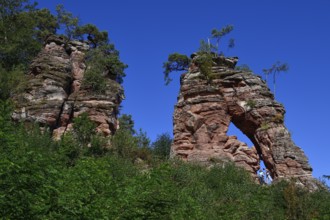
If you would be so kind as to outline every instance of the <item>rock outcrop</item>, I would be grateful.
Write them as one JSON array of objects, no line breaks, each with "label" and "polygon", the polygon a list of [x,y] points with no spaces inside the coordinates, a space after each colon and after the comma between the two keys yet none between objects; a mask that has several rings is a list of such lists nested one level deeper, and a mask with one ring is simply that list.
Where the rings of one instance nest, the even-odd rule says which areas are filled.
[{"label": "rock outcrop", "polygon": [[[248,71],[235,70],[236,59],[222,58],[215,58],[212,70],[212,80],[206,80],[197,67],[193,64],[189,71],[181,76],[181,86],[174,114],[174,140],[171,151],[172,157],[179,157],[188,161],[196,161],[209,165],[220,162],[231,161],[244,168],[256,178],[256,173],[260,166],[260,160],[263,160],[266,166],[275,180],[297,177],[298,182],[312,189],[316,187],[315,182],[311,175],[312,169],[303,151],[294,144],[288,131],[284,124],[284,118],[285,110],[282,104],[275,101],[273,95],[263,80],[258,76]],[[250,148],[234,136],[227,136],[228,128],[231,122],[238,128],[250,139],[254,146]]]},{"label": "rock outcrop", "polygon": [[12,116],[13,120],[37,123],[42,127],[49,127],[53,132],[53,136],[57,139],[61,137],[64,133],[72,128],[73,119],[82,113],[87,112],[91,120],[97,123],[97,130],[105,135],[110,135],[114,133],[118,126],[117,118],[118,108],[124,96],[122,87],[115,81],[105,76],[107,87],[106,91],[102,94],[97,94],[81,87],[81,85],[86,67],[85,60],[85,54],[89,49],[89,45],[83,42],[77,41],[66,42],[63,38],[51,35],[48,39],[43,49],[31,64],[27,82],[26,90],[22,93],[17,95],[13,98],[16,108]]}]

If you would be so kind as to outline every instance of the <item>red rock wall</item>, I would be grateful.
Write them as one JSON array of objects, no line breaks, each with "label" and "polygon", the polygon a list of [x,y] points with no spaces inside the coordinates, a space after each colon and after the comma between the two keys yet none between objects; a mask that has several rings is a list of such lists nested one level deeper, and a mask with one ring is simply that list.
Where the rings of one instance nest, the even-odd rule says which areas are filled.
[{"label": "red rock wall", "polygon": [[[298,178],[300,183],[315,188],[314,180],[311,175],[312,170],[303,151],[294,144],[288,131],[283,122],[285,111],[283,106],[276,101],[265,83],[260,77],[249,72],[235,70],[227,65],[223,64],[214,65],[212,72],[214,76],[211,82],[204,79],[198,69],[191,70],[187,73],[182,75],[180,92],[174,114],[174,142],[172,148],[172,156],[181,158],[188,161],[196,161],[206,164],[222,163],[227,161],[231,161],[244,168],[256,178],[256,173],[259,168],[260,157],[263,161],[275,180],[294,177]],[[250,148],[233,136],[228,136],[227,131],[231,121],[253,142],[254,147]]]},{"label": "red rock wall", "polygon": [[95,94],[80,87],[83,79],[86,67],[85,62],[85,53],[89,50],[89,46],[85,43],[77,41],[66,42],[60,37],[53,36],[48,39],[44,48],[35,59],[31,65],[28,77],[28,84],[24,93],[16,95],[13,99],[16,105],[16,108],[12,116],[15,121],[37,122],[41,126],[49,127],[53,132],[54,139],[59,139],[65,132],[72,129],[73,119],[82,113],[87,112],[91,120],[97,124],[97,131],[107,136],[113,134],[116,130],[118,126],[117,118],[118,108],[124,96],[122,87],[117,82],[105,77],[108,89],[102,94]]}]

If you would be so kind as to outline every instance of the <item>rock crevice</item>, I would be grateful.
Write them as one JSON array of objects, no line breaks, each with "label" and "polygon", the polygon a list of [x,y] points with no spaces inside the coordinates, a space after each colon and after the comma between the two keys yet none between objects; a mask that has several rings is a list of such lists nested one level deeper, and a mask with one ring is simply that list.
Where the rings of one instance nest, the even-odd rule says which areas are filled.
[{"label": "rock crevice", "polygon": [[117,116],[120,103],[124,97],[123,88],[115,81],[105,76],[104,77],[107,87],[106,91],[100,95],[81,87],[82,82],[86,68],[85,55],[90,49],[88,43],[77,41],[72,41],[68,42],[63,38],[56,36],[51,36],[47,40],[43,49],[33,61],[30,66],[30,70],[27,76],[27,85],[24,92],[14,96],[15,110],[12,116],[13,120],[37,123],[42,127],[47,127],[52,130],[54,138],[58,139],[67,131],[72,129],[73,120],[83,112],[87,112],[91,120],[97,124],[97,131],[107,136],[113,134],[116,130],[118,126]]}]

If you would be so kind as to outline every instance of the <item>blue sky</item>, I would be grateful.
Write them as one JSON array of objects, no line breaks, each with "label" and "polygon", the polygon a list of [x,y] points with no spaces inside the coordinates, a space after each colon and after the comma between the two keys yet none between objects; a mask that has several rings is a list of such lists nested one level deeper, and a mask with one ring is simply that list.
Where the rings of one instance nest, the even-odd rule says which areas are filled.
[{"label": "blue sky", "polygon": [[[277,79],[276,99],[285,105],[286,111],[285,124],[292,134],[294,142],[304,150],[314,170],[313,175],[318,178],[324,174],[330,175],[330,143],[328,139],[330,135],[329,129],[330,121],[330,73],[329,69],[330,57],[330,0],[272,0],[238,0],[234,1],[210,0],[199,1],[191,0],[137,0],[108,1],[102,0],[85,1],[63,0],[39,0],[39,7],[46,7],[54,11],[56,4],[63,4],[67,10],[80,17],[83,24],[93,23],[102,30],[107,30],[111,40],[120,52],[122,61],[129,65],[124,84],[126,99],[122,104],[123,108],[122,113],[131,114],[135,122],[137,128],[142,128],[152,140],[156,140],[157,135],[166,132],[172,134],[172,117],[179,89],[179,74],[172,74],[174,79],[168,87],[164,85],[162,64],[170,53],[177,52],[189,55],[198,49],[200,40],[208,37],[212,28],[220,28],[228,24],[233,24],[234,30],[229,37],[235,38],[236,44],[235,48],[228,51],[224,50],[226,55],[239,57],[239,64],[248,64],[256,74],[262,74],[262,69],[269,67],[278,60],[289,63],[290,68],[289,72],[281,74]],[[238,134],[240,140],[246,140]]]}]

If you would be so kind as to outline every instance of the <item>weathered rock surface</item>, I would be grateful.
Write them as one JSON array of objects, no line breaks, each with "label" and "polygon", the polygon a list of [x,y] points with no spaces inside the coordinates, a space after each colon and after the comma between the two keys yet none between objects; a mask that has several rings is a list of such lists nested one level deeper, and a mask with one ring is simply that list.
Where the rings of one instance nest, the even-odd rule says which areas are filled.
[{"label": "weathered rock surface", "polygon": [[[283,122],[285,111],[283,105],[275,101],[274,97],[263,80],[250,72],[235,70],[231,61],[235,62],[236,59],[225,59],[229,62],[216,62],[212,69],[212,82],[204,79],[196,66],[190,69],[188,73],[182,75],[180,92],[174,115],[174,141],[172,147],[172,157],[176,156],[188,161],[197,161],[208,165],[219,162],[231,161],[244,168],[256,178],[256,173],[260,166],[260,159],[262,159],[275,180],[295,177],[299,182],[311,188],[315,187],[315,182],[311,175],[312,169],[303,151],[294,144],[288,131]],[[235,137],[226,135],[231,122],[245,134],[255,146],[250,148]]]},{"label": "weathered rock surface", "polygon": [[103,94],[96,94],[86,89],[81,89],[81,85],[86,67],[85,62],[85,53],[90,49],[87,43],[77,41],[65,42],[65,39],[55,36],[51,36],[47,41],[45,47],[34,60],[31,65],[25,92],[14,97],[13,99],[16,105],[12,118],[17,121],[36,122],[41,126],[50,128],[53,132],[54,138],[58,139],[68,130],[72,128],[73,119],[82,113],[87,112],[91,120],[97,123],[97,130],[105,135],[110,135],[114,133],[118,126],[117,117],[119,105],[124,97],[122,87],[115,81],[105,77],[107,88]]}]

